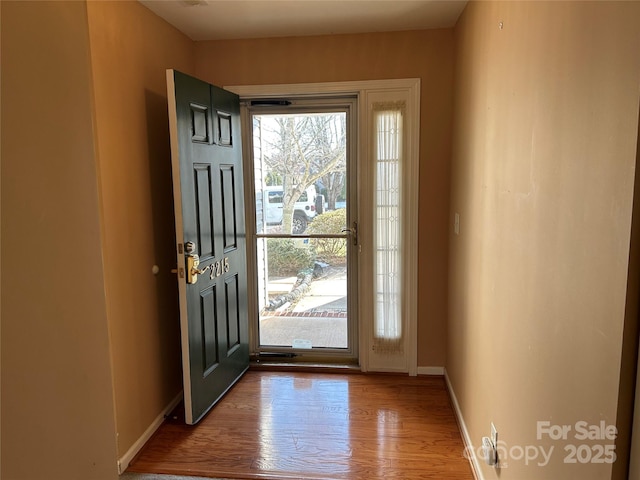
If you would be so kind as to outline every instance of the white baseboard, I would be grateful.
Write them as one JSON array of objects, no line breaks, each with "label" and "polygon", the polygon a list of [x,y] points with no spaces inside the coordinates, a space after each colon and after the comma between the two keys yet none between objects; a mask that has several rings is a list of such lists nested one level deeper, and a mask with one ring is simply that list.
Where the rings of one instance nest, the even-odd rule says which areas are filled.
[{"label": "white baseboard", "polygon": [[485,480],[482,472],[476,450],[474,447],[460,408],[457,399],[445,368],[444,371],[444,376],[446,384],[453,406],[454,410],[463,439],[465,446],[466,452],[471,453],[468,457],[475,479],[476,480]]},{"label": "white baseboard", "polygon": [[181,391],[163,410],[154,420],[141,436],[118,461],[118,471],[120,475],[124,473],[133,459],[164,421],[166,416],[170,414],[183,398],[183,392]]},{"label": "white baseboard", "polygon": [[417,374],[420,375],[435,375],[440,376],[444,375],[444,367],[434,366],[430,367],[428,366],[424,367],[417,367]]}]

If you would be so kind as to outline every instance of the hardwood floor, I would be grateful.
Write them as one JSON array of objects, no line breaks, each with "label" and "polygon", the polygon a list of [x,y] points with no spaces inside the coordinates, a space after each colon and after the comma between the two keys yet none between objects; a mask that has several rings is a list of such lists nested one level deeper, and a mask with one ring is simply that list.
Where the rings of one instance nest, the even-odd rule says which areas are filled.
[{"label": "hardwood floor", "polygon": [[168,419],[135,459],[128,471],[248,479],[366,479],[389,478],[408,480],[415,479],[474,479],[469,464],[463,456],[463,444],[442,378],[383,375],[304,373],[249,371],[196,427],[186,426],[181,417]]}]

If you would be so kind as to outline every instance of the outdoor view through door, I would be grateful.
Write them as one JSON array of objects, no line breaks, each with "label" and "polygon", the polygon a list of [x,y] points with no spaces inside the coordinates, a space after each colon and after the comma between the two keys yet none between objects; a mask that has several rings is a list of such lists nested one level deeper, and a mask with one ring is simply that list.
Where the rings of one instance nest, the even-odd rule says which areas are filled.
[{"label": "outdoor view through door", "polygon": [[258,326],[258,340],[260,351],[310,353],[354,353],[354,330],[349,319],[349,301],[352,249],[357,242],[357,227],[349,199],[349,132],[349,109],[311,110],[292,107],[277,111],[272,108],[252,111],[256,213],[256,249],[259,317]]}]

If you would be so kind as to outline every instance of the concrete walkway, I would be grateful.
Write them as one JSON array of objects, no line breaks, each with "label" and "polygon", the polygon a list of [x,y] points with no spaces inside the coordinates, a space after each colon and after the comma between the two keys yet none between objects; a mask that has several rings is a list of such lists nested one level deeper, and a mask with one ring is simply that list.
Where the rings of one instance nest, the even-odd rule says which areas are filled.
[{"label": "concrete walkway", "polygon": [[[345,267],[333,267],[326,277],[313,280],[307,292],[293,306],[289,305],[283,310],[272,312],[263,312],[260,323],[261,345],[291,347],[295,342],[297,346],[306,345],[310,347],[347,348],[347,275]],[[292,289],[296,277],[270,280],[269,287],[270,293],[280,292],[287,293],[286,288]]]},{"label": "concrete walkway", "polygon": [[261,345],[292,347],[296,343],[301,349],[306,343],[309,347],[347,348],[347,318],[341,318],[303,317],[276,316],[272,317],[264,317],[260,323]]},{"label": "concrete walkway", "polygon": [[347,275],[346,268],[332,268],[328,275],[320,279],[314,279],[309,290],[297,303],[293,309],[293,312],[343,312],[347,313]]}]

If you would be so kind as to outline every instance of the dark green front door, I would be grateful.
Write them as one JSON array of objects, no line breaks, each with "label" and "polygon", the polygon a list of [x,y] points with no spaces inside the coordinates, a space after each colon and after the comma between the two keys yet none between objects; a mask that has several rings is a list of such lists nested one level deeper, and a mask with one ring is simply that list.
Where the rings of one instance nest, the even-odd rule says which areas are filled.
[{"label": "dark green front door", "polygon": [[187,424],[195,424],[245,372],[249,364],[245,230],[242,161],[239,100],[236,95],[176,71],[168,69],[167,77],[177,243],[185,409]]}]

